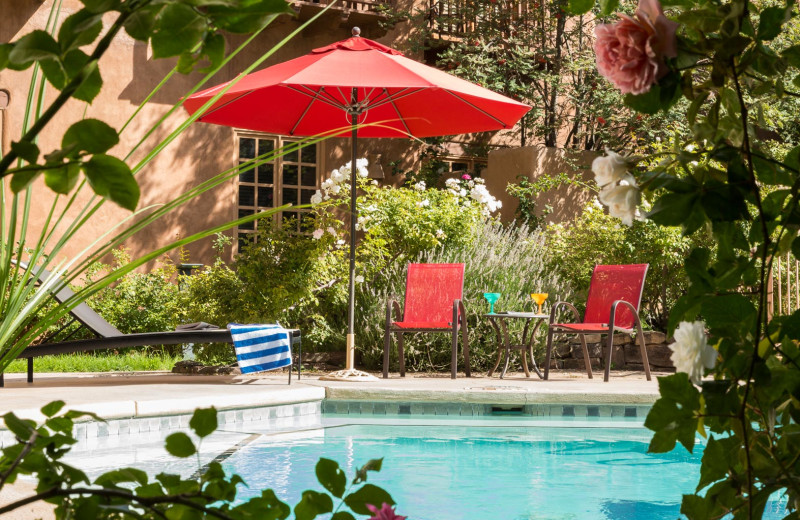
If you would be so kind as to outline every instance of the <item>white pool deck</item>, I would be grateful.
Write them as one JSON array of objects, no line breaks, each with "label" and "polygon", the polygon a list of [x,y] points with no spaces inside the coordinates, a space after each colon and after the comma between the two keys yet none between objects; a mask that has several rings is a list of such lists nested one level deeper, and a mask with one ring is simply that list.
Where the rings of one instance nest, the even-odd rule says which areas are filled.
[{"label": "white pool deck", "polygon": [[159,416],[188,413],[198,407],[214,406],[221,410],[298,403],[328,399],[386,401],[435,401],[507,404],[652,404],[658,397],[657,374],[648,382],[643,373],[614,371],[608,383],[603,382],[601,373],[596,373],[594,379],[588,379],[585,373],[559,371],[550,373],[550,380],[544,381],[535,376],[527,378],[521,373],[508,374],[502,381],[496,376],[489,378],[482,374],[467,379],[462,373],[455,381],[446,374],[409,374],[404,379],[395,374],[375,382],[332,382],[319,380],[320,373],[304,375],[300,381],[294,378],[290,387],[285,373],[253,376],[215,376],[181,375],[162,372],[111,374],[36,374],[33,384],[26,383],[25,374],[6,374],[6,386],[0,389],[0,415],[10,411],[30,419],[40,419],[39,409],[46,403],[58,399],[65,401],[69,408],[93,412],[107,419]]}]

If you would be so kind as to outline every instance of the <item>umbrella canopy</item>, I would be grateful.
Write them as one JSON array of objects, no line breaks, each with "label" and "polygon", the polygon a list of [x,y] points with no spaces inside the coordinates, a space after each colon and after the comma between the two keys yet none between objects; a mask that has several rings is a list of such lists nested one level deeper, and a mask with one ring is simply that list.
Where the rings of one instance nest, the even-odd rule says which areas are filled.
[{"label": "umbrella canopy", "polygon": [[[203,122],[289,136],[315,136],[342,129],[338,136],[352,135],[349,295],[347,349],[347,371],[336,378],[355,379],[361,375],[354,368],[354,321],[356,208],[356,178],[357,138],[426,137],[509,129],[529,110],[529,106],[404,57],[402,53],[374,41],[359,37],[359,28],[353,28],[353,37],[313,51],[307,55],[269,67],[241,78],[197,120]],[[230,83],[226,83],[197,93],[184,100],[184,107],[193,114]]]},{"label": "umbrella canopy", "polygon": [[[511,127],[529,110],[529,106],[405,57],[402,53],[374,41],[356,36],[313,51],[309,54],[253,73],[241,79],[198,120],[204,122],[284,135],[313,136],[351,125],[347,113],[351,107],[355,88],[357,107],[361,111],[358,124],[381,123],[381,126],[363,126],[358,129],[358,137],[426,137],[497,130]],[[186,99],[183,106],[192,114],[227,84],[223,84],[200,92]],[[346,136],[351,132],[348,128],[339,135]]]}]

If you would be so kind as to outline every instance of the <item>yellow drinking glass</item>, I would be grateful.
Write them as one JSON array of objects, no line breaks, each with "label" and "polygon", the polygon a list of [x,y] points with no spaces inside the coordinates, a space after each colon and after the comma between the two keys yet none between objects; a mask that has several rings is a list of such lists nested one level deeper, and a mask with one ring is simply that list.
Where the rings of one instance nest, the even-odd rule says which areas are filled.
[{"label": "yellow drinking glass", "polygon": [[546,301],[548,297],[548,293],[531,293],[531,297],[534,302],[538,305],[538,313],[541,314],[542,312],[542,304]]}]

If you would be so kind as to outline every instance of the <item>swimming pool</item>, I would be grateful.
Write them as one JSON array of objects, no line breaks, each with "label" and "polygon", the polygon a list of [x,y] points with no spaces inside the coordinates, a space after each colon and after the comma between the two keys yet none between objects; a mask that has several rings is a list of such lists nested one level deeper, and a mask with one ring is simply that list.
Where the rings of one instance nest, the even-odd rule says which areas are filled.
[{"label": "swimming pool", "polygon": [[[679,517],[681,494],[691,492],[698,481],[702,444],[691,455],[681,447],[667,454],[647,454],[651,433],[642,427],[642,418],[609,419],[564,417],[548,418],[440,418],[412,415],[384,417],[322,414],[312,425],[280,434],[256,422],[225,425],[204,442],[201,459],[204,464],[217,456],[227,471],[239,473],[250,486],[239,491],[241,500],[260,494],[261,489],[272,488],[282,501],[295,505],[305,489],[321,490],[313,471],[320,456],[336,460],[350,476],[369,459],[384,457],[383,471],[370,474],[370,481],[389,491],[397,503],[397,512],[413,520],[671,520]],[[124,436],[106,441],[111,444],[93,447],[94,455],[82,458],[82,468],[94,460],[93,474],[108,470],[111,461],[104,453],[114,453],[118,465],[121,457],[129,457],[131,463],[153,474],[165,470],[189,474],[197,470],[196,461],[189,459],[177,461],[163,452],[163,434],[151,435],[147,443],[130,443]],[[764,519],[782,518],[780,505],[771,503]]]},{"label": "swimming pool", "polygon": [[370,481],[387,489],[398,504],[397,512],[415,520],[557,519],[561,520],[638,519],[676,519],[679,515],[681,494],[691,491],[696,482],[700,453],[692,455],[681,449],[667,454],[653,455],[645,453],[651,436],[642,429],[497,427],[493,426],[454,426],[376,425],[330,427],[309,438],[263,440],[249,445],[228,458],[224,464],[229,471],[237,471],[255,488],[244,491],[243,497],[256,495],[260,487],[271,487],[280,498],[291,504],[298,502],[304,489],[317,489],[314,467],[320,456],[337,460],[351,476],[356,468],[372,458],[384,457],[383,471],[370,476]]}]

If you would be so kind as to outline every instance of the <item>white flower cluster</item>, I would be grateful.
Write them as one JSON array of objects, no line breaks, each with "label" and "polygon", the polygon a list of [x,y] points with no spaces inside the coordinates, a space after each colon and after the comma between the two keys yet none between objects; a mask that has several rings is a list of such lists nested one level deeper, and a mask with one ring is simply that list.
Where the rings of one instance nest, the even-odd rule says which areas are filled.
[{"label": "white flower cluster", "polygon": [[708,345],[706,336],[704,323],[700,321],[690,322],[683,321],[679,324],[674,333],[675,343],[669,346],[672,351],[671,359],[677,371],[687,373],[694,384],[700,384],[704,368],[712,369],[716,365],[717,352],[714,348]]},{"label": "white flower cluster", "polygon": [[625,158],[614,152],[607,150],[607,155],[603,157],[597,157],[592,164],[592,170],[595,175],[595,182],[601,187],[598,197],[601,203],[609,207],[609,214],[614,217],[620,218],[625,225],[631,226],[637,214],[637,207],[640,201],[640,193],[634,178],[628,171],[628,163]]},{"label": "white flower cluster", "polygon": [[[340,168],[332,171],[330,177],[323,182],[320,189],[311,197],[311,204],[319,204],[324,200],[328,200],[333,196],[337,195],[342,191],[343,186],[346,188],[350,180],[352,169],[350,161]],[[358,177],[365,178],[368,176],[368,160],[365,158],[356,159],[356,168]]]},{"label": "white flower cluster", "polygon": [[454,178],[447,179],[445,183],[447,190],[458,197],[466,199],[467,198],[471,199],[479,203],[482,207],[484,212],[487,216],[496,211],[502,207],[502,202],[498,200],[490,194],[484,183],[484,179],[478,178],[473,179],[466,175],[461,180]]}]

